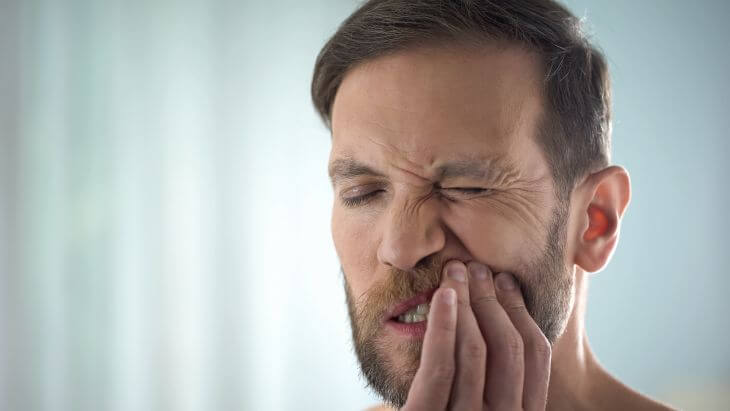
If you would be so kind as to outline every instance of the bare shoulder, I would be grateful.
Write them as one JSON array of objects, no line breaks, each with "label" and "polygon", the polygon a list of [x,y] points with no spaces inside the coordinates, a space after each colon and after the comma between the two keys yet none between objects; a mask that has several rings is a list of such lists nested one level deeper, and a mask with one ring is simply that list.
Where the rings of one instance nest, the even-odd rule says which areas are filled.
[{"label": "bare shoulder", "polygon": [[677,409],[645,395],[629,387],[611,376],[612,384],[607,384],[607,386],[613,385],[613,389],[607,389],[604,393],[604,405],[608,405],[607,409],[620,409],[648,411],[672,411]]},{"label": "bare shoulder", "polygon": [[634,407],[636,407],[631,409],[649,411],[672,411],[677,410],[668,405],[638,393],[636,393],[636,396],[632,402]]},{"label": "bare shoulder", "polygon": [[397,411],[397,409],[388,406],[384,404],[380,404],[376,405],[366,409],[365,411]]}]

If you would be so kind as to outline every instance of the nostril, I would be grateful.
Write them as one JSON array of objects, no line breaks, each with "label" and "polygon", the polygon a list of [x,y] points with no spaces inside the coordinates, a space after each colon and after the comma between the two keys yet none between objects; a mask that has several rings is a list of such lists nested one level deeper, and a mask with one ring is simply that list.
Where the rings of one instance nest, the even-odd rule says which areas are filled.
[{"label": "nostril", "polygon": [[433,253],[420,259],[416,264],[414,268],[415,270],[424,271],[429,269],[434,266],[438,259],[437,253]]}]

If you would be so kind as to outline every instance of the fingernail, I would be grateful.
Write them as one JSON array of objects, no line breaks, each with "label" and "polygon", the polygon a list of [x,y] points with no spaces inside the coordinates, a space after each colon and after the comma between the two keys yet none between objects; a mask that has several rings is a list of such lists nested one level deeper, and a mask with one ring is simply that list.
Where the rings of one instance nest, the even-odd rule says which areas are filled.
[{"label": "fingernail", "polygon": [[450,288],[445,288],[443,292],[441,293],[441,297],[442,301],[448,305],[454,305],[456,301],[456,292],[454,289]]},{"label": "fingernail", "polygon": [[447,275],[451,278],[457,281],[462,282],[466,282],[466,275],[465,268],[463,264],[455,264],[450,265],[447,269]]},{"label": "fingernail", "polygon": [[473,277],[478,280],[485,280],[487,277],[487,267],[484,265],[480,263],[471,263],[470,265],[472,278]]},{"label": "fingernail", "polygon": [[504,291],[508,291],[512,290],[516,287],[516,283],[512,275],[504,272],[498,274],[495,279],[496,287],[500,290]]}]

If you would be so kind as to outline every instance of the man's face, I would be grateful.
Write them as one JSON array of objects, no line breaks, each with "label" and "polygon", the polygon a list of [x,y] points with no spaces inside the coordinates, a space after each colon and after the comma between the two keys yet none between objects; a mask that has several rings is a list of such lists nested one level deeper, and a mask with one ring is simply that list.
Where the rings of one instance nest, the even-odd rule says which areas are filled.
[{"label": "man's face", "polygon": [[423,325],[403,325],[403,321],[418,321],[420,317],[397,318],[399,304],[416,296],[427,302],[431,291],[439,286],[442,266],[450,259],[487,263],[493,272],[510,271],[521,285],[528,309],[552,343],[564,328],[572,306],[572,275],[564,259],[567,206],[556,200],[549,165],[536,141],[539,119],[543,109],[540,67],[535,57],[515,47],[478,49],[455,48],[418,48],[375,59],[350,69],[342,82],[333,105],[330,168],[335,194],[332,218],[332,236],[343,269],[355,347],[364,373],[372,386],[388,399],[404,399],[419,363]]}]

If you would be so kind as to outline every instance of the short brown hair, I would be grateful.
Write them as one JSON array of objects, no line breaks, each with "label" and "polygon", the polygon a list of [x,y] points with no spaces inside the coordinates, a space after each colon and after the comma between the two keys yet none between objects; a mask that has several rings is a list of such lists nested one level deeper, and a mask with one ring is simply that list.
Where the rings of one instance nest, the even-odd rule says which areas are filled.
[{"label": "short brown hair", "polygon": [[563,6],[552,0],[369,0],[345,20],[321,50],[316,60],[311,87],[313,103],[327,126],[331,128],[331,109],[338,89],[347,71],[361,62],[411,47],[462,42],[504,41],[518,44],[539,55],[543,64],[546,111],[538,138],[550,164],[558,193],[562,197],[570,192],[579,178],[594,169],[608,164],[610,153],[610,87],[607,64],[601,52],[591,45],[581,28],[581,21]]}]

